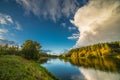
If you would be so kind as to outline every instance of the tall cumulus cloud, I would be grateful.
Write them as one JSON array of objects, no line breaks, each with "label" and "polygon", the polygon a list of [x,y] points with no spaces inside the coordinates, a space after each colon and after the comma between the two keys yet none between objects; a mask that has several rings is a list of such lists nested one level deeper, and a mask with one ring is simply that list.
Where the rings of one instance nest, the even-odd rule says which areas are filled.
[{"label": "tall cumulus cloud", "polygon": [[80,35],[78,41],[77,41],[75,46],[77,47],[89,45],[102,42],[116,41],[120,40],[120,0],[91,0],[87,3],[89,4],[84,5],[83,7],[79,8],[77,12],[75,13],[74,18],[73,20],[70,20],[71,22],[72,23],[77,27],[80,33]]}]

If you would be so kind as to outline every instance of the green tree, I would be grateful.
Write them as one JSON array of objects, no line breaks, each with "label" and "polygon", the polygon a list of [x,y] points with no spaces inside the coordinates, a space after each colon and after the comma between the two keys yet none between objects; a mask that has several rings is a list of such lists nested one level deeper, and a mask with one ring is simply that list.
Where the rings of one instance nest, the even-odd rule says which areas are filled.
[{"label": "green tree", "polygon": [[35,41],[29,40],[27,40],[27,42],[26,40],[24,44],[23,42],[22,49],[22,53],[25,58],[29,59],[38,60],[40,56],[39,52],[40,54],[40,48],[41,48],[40,44]]},{"label": "green tree", "polygon": [[11,45],[7,51],[7,53],[13,55],[17,55],[19,50],[18,51],[18,46],[16,46],[12,45],[12,47]]}]

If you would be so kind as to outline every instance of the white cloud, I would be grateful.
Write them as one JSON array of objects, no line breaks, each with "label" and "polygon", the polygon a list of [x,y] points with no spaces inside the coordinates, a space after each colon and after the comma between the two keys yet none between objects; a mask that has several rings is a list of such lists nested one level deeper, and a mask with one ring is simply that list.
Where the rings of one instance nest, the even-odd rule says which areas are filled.
[{"label": "white cloud", "polygon": [[69,32],[70,31],[78,29],[75,27],[68,27]]},{"label": "white cloud", "polygon": [[5,33],[9,32],[8,31],[7,29],[0,29],[0,34]]},{"label": "white cloud", "polygon": [[15,34],[14,33],[10,33],[10,36],[15,37]]},{"label": "white cloud", "polygon": [[12,24],[13,24],[13,20],[12,20],[11,16],[7,15],[6,18],[6,20]]},{"label": "white cloud", "polygon": [[66,15],[65,16],[69,17],[71,13],[74,13],[75,9],[79,7],[76,6],[79,4],[77,0],[64,0],[63,4],[62,13]]},{"label": "white cloud", "polygon": [[78,10],[78,6],[80,6],[78,2],[78,0],[61,0],[63,1],[59,0],[16,0],[17,3],[21,5],[24,9],[26,14],[34,13],[33,14],[40,17],[41,16],[43,16],[48,19],[48,18],[51,19],[56,22],[57,20],[61,18],[61,16],[68,17],[69,17],[72,13],[73,15],[76,10],[77,8]]},{"label": "white cloud", "polygon": [[3,36],[0,35],[0,39],[4,39]]},{"label": "white cloud", "polygon": [[20,31],[22,31],[22,27],[17,21],[16,23],[16,29]]},{"label": "white cloud", "polygon": [[8,23],[13,24],[13,18],[12,20],[11,16],[5,14],[1,14],[0,12],[0,24],[3,24],[1,25],[6,24],[10,24]]},{"label": "white cloud", "polygon": [[21,31],[22,29],[21,25],[16,21],[14,21],[12,17],[10,15],[6,14],[0,13],[0,39],[6,39],[6,38],[11,36],[12,37],[16,36],[14,35],[14,36],[10,34],[14,34],[14,31],[16,30]]},{"label": "white cloud", "polygon": [[4,39],[5,37],[5,35],[7,35],[9,31],[9,30],[4,28],[0,28],[0,39]]},{"label": "white cloud", "polygon": [[5,19],[0,17],[0,24],[7,24]]},{"label": "white cloud", "polygon": [[60,24],[64,27],[66,27],[66,23],[62,23]]},{"label": "white cloud", "polygon": [[16,0],[16,2],[20,4],[21,6],[22,4],[23,9],[24,7],[26,11],[25,12],[26,14],[30,14],[28,13],[31,12],[36,15],[39,15],[40,11],[39,10],[39,4],[41,3],[36,0]]},{"label": "white cloud", "polygon": [[74,34],[71,35],[73,36],[68,37],[68,39],[73,40],[75,40],[79,38],[79,34],[78,33],[74,33]]},{"label": "white cloud", "polygon": [[78,29],[80,33],[80,35],[78,41],[77,40],[76,45],[77,47],[82,46],[93,44],[101,42],[115,41],[120,40],[120,1],[118,0],[90,0],[88,4],[78,9],[79,10],[75,13],[74,20],[71,20],[71,24],[72,22]]}]

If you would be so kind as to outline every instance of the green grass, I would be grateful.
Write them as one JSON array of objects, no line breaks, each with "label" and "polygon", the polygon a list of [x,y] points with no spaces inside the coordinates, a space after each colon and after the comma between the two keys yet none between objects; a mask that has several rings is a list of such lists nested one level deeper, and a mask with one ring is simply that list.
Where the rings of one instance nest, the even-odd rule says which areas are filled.
[{"label": "green grass", "polygon": [[0,80],[57,80],[55,77],[44,68],[42,67],[37,63],[36,62],[27,60],[19,56],[9,55],[1,55],[0,58]]}]

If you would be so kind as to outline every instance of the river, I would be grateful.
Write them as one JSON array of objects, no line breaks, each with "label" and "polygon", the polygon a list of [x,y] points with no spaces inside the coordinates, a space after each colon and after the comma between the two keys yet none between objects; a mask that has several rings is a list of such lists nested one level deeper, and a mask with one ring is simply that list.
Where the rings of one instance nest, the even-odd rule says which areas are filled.
[{"label": "river", "polygon": [[44,63],[40,64],[44,67],[50,72],[54,75],[61,80],[120,80],[120,62],[119,60],[111,59],[70,59],[66,60],[62,59],[55,58],[57,59],[49,59]]}]

